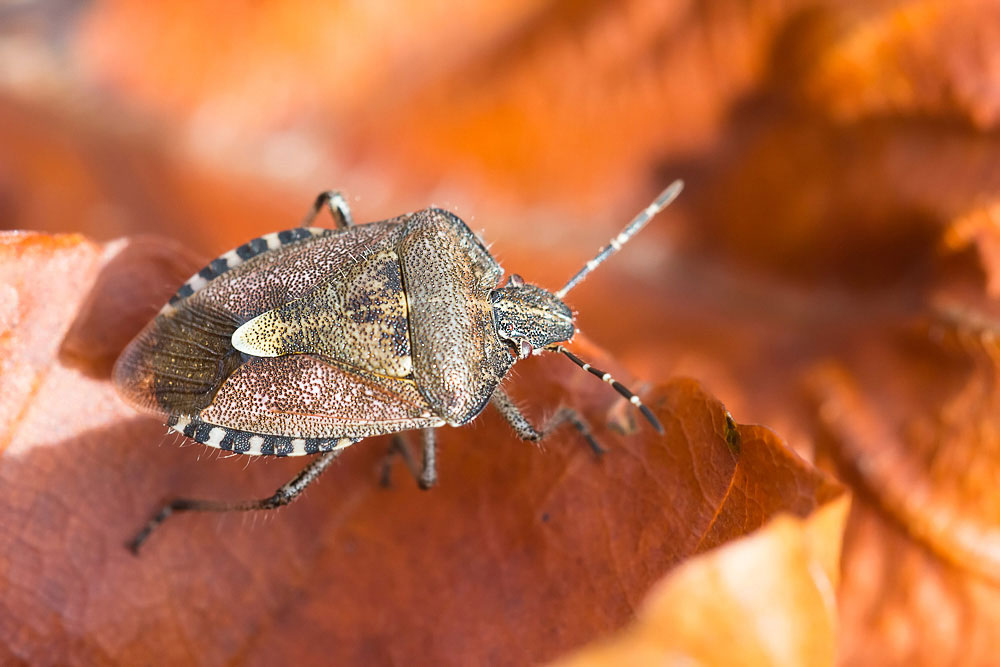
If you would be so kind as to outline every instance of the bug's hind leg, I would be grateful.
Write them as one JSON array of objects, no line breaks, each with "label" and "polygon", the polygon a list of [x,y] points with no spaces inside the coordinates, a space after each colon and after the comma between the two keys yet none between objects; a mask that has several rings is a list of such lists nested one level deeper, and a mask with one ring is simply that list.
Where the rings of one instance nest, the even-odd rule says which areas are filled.
[{"label": "bug's hind leg", "polygon": [[401,457],[407,468],[416,480],[421,489],[430,489],[437,483],[436,462],[436,434],[434,428],[425,428],[422,433],[423,455],[422,465],[418,467],[409,447],[401,434],[395,434],[383,461],[381,479],[381,484],[387,488],[390,484],[392,462],[397,455]]},{"label": "bug's hind leg", "polygon": [[540,429],[533,426],[504,391],[498,388],[494,392],[491,398],[492,402],[522,440],[537,442],[541,441],[565,422],[570,422],[581,434],[596,455],[600,456],[606,451],[594,438],[586,421],[574,410],[564,407],[559,409]]},{"label": "bug's hind leg", "polygon": [[316,480],[319,476],[343,450],[339,449],[323,453],[313,460],[294,478],[276,490],[273,495],[261,499],[235,502],[186,498],[177,498],[166,503],[148,522],[127,545],[135,555],[154,530],[175,513],[187,511],[199,511],[220,512],[266,510],[273,509],[289,504],[299,496],[309,484]]},{"label": "bug's hind leg", "polygon": [[301,226],[309,227],[322,209],[327,207],[338,229],[345,229],[355,225],[349,206],[343,195],[338,191],[331,190],[320,193],[314,202],[310,211],[304,219]]}]

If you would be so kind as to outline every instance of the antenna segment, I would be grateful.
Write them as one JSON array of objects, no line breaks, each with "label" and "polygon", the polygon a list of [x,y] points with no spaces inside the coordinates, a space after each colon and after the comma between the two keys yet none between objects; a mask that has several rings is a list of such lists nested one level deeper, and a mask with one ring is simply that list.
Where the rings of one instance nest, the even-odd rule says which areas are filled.
[{"label": "antenna segment", "polygon": [[642,211],[615,237],[604,247],[554,295],[561,300],[574,287],[598,266],[615,253],[639,231],[656,215],[670,204],[679,194],[683,188],[683,181],[675,180],[647,207]]}]

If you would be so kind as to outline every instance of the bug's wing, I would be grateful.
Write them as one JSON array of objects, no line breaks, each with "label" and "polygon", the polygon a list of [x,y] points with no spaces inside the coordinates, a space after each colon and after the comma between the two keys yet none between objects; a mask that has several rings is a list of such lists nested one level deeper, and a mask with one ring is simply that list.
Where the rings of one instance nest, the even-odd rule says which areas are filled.
[{"label": "bug's wing", "polygon": [[[189,295],[172,302],[175,308],[206,303],[242,322],[308,294],[319,285],[346,273],[358,260],[380,249],[393,247],[400,228],[397,219],[357,226],[344,230],[316,230],[313,236],[305,236],[284,232],[266,235],[240,247],[267,245],[267,249],[234,266],[227,260],[228,269],[220,273],[211,270],[220,260],[214,261],[185,284],[178,293]],[[211,272],[210,280],[199,280],[207,271]],[[239,252],[239,248],[223,255],[222,259]]]},{"label": "bug's wing", "polygon": [[212,403],[199,412],[198,417],[207,422],[249,432],[309,438],[345,437],[359,438],[427,426],[440,426],[445,422],[431,413],[430,407],[411,380],[384,377],[352,368],[346,368],[314,355],[288,355],[279,357],[252,358],[234,371],[219,389]]},{"label": "bug's wing", "polygon": [[307,295],[268,311],[241,325],[232,336],[234,348],[257,357],[274,357],[291,354],[317,354],[358,369],[389,377],[406,378],[413,372],[408,326],[406,294],[403,287],[398,256],[393,248],[383,248],[376,252],[367,251],[335,279],[319,286]]},{"label": "bug's wing", "polygon": [[317,230],[317,234],[303,234],[295,230],[268,235],[245,244],[215,260],[185,284],[167,307],[132,341],[119,358],[114,371],[115,383],[123,397],[137,408],[165,415],[196,415],[211,402],[222,383],[244,360],[232,344],[232,334],[239,326],[260,314],[310,294],[317,287],[346,274],[361,258],[394,246],[401,227],[398,222],[390,220],[351,228],[344,231]]}]

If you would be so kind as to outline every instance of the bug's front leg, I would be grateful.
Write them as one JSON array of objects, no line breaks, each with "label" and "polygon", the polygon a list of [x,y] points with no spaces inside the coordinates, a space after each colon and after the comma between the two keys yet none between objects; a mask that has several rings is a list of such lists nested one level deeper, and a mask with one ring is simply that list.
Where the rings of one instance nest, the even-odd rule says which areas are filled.
[{"label": "bug's front leg", "polygon": [[135,555],[154,530],[175,513],[186,511],[200,511],[219,512],[265,510],[274,509],[291,503],[338,457],[343,450],[339,449],[323,453],[313,460],[293,479],[276,490],[273,495],[261,499],[235,502],[187,498],[177,498],[168,502],[159,510],[127,545]]},{"label": "bug's front leg", "polygon": [[386,487],[390,485],[391,466],[394,459],[397,455],[402,458],[407,468],[416,480],[420,488],[425,490],[433,487],[437,483],[436,464],[436,433],[434,428],[425,428],[422,433],[423,455],[422,466],[418,468],[417,464],[406,442],[401,434],[395,434],[382,464],[381,484]]},{"label": "bug's front leg", "polygon": [[304,219],[301,226],[309,227],[322,209],[327,206],[338,229],[344,229],[354,226],[353,218],[348,204],[342,193],[331,190],[320,193],[314,202],[310,211]]},{"label": "bug's front leg", "polygon": [[560,408],[539,430],[533,426],[504,391],[498,388],[494,392],[491,398],[492,402],[522,440],[537,442],[541,441],[561,425],[566,422],[570,422],[580,432],[596,455],[600,456],[606,451],[592,436],[589,426],[577,412],[567,407]]}]

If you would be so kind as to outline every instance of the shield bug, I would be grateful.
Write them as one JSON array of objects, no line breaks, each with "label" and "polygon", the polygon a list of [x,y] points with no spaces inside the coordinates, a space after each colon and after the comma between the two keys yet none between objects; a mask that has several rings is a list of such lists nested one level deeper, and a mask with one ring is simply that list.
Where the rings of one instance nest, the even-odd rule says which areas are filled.
[{"label": "shield bug", "polygon": [[[562,346],[575,335],[573,313],[562,300],[569,291],[624,244],[679,194],[683,184],[676,180],[554,294],[513,274],[501,285],[503,269],[461,219],[446,211],[432,208],[378,222],[355,226],[346,200],[334,191],[319,195],[301,227],[256,238],[220,256],[188,280],[122,353],[114,368],[114,382],[121,395],[135,407],[165,418],[170,429],[205,445],[245,455],[315,456],[300,474],[266,498],[241,502],[178,498],[164,505],[129,544],[135,552],[162,521],[179,511],[240,511],[270,509],[291,503],[347,446],[369,437],[396,433],[386,461],[400,454],[424,489],[435,484],[435,428],[467,424],[492,402],[522,440],[538,441],[566,421],[575,426],[599,454],[602,450],[574,410],[563,407],[540,429],[532,425],[498,385],[516,361],[545,350],[558,352],[606,382],[635,405],[660,433],[663,427],[638,397],[607,374],[590,366]],[[422,428],[424,461],[418,468],[398,433]],[[313,228],[313,220],[327,207],[336,229]]]}]

